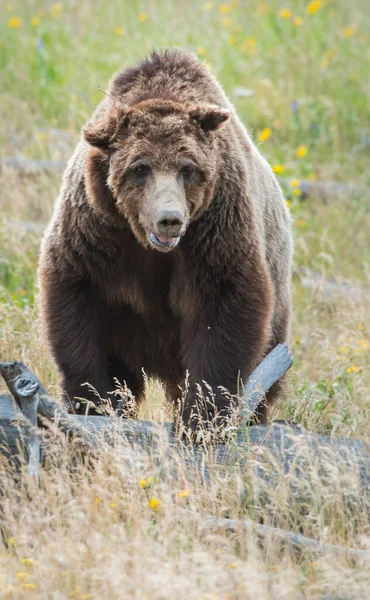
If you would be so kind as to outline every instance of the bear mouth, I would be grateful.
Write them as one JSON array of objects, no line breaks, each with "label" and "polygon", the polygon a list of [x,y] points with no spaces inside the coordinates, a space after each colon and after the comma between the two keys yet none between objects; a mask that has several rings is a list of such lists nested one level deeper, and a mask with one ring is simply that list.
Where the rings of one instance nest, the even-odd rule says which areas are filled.
[{"label": "bear mouth", "polygon": [[161,250],[168,250],[172,249],[176,247],[180,240],[180,236],[171,238],[172,237],[156,236],[155,234],[151,233],[150,232],[149,236],[151,244],[157,248]]}]

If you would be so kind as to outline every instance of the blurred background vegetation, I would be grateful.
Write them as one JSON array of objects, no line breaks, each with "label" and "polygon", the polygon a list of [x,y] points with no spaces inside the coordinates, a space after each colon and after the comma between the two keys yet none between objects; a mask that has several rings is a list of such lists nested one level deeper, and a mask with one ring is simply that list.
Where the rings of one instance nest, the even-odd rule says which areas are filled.
[{"label": "blurred background vegetation", "polygon": [[[25,358],[49,384],[57,381],[55,370],[40,340],[35,303],[37,259],[40,238],[60,187],[61,167],[71,154],[81,127],[101,99],[112,73],[143,58],[152,48],[178,46],[195,52],[217,76],[251,134],[282,183],[293,218],[295,243],[293,282],[295,307],[291,341],[296,360],[290,395],[281,405],[282,414],[304,420],[324,430],[350,423],[350,431],[365,430],[363,411],[367,406],[369,315],[361,290],[369,284],[370,178],[368,166],[370,155],[369,48],[370,10],[368,0],[264,0],[201,2],[116,0],[95,2],[67,0],[56,4],[41,0],[22,0],[2,4],[0,19],[1,110],[0,115],[2,169],[0,174],[2,195],[0,210],[0,324],[4,333],[0,353],[8,358]],[[356,185],[324,201],[302,196],[300,182],[336,181]],[[15,158],[52,161],[53,169],[30,174],[4,165],[4,159]],[[350,291],[346,294],[334,292],[344,278]],[[327,283],[335,286],[330,298],[327,292]]]}]

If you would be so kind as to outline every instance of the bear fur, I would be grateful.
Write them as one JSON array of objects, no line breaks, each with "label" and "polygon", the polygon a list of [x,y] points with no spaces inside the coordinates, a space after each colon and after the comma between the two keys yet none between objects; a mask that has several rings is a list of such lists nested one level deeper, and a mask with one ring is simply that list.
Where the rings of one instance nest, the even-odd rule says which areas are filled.
[{"label": "bear fur", "polygon": [[[73,404],[75,397],[89,397],[84,382],[90,382],[104,399],[114,387],[113,377],[125,382],[138,401],[145,390],[143,373],[162,379],[170,399],[177,400],[188,371],[188,389],[183,408],[184,420],[188,425],[197,394],[205,381],[213,391],[213,402],[219,414],[227,413],[232,402],[219,386],[236,396],[240,378],[245,381],[253,369],[276,344],[287,340],[290,314],[291,220],[279,185],[268,164],[254,144],[214,76],[194,55],[176,49],[153,53],[135,67],[125,69],[112,79],[106,96],[82,132],[81,139],[67,167],[53,217],[42,242],[39,270],[40,309],[45,334],[62,377],[63,391]],[[203,407],[202,418],[208,420],[215,412]],[[267,398],[268,405],[276,394],[276,387]],[[166,210],[171,219],[159,217]]]}]

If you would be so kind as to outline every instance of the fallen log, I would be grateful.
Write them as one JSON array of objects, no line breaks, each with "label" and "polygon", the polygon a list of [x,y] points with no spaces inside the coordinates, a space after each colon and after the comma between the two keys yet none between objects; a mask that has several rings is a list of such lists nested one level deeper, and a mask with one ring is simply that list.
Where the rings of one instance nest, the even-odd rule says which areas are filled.
[{"label": "fallen log", "polygon": [[[356,196],[370,193],[370,189],[365,185],[344,182],[326,181],[319,181],[299,180],[297,188],[301,194],[300,198],[303,199],[310,198],[320,200],[324,202],[346,196]],[[280,179],[280,180],[286,189],[292,190],[289,179],[285,178]]]},{"label": "fallen log", "polygon": [[[10,391],[20,407],[22,395],[27,386],[39,394],[38,413],[49,421],[58,421],[58,427],[65,433],[73,433],[77,436],[94,445],[96,441],[92,435],[88,433],[88,428],[84,427],[75,416],[68,413],[61,404],[52,399],[35,375],[22,363],[18,361],[6,363],[0,363],[0,373],[4,379]],[[248,421],[252,419],[259,406],[263,401],[266,393],[276,381],[280,379],[292,365],[293,361],[286,344],[279,344],[268,354],[252,373],[245,386],[244,395],[241,400],[242,404],[240,414],[241,421]],[[122,422],[128,422],[125,418]]]},{"label": "fallen log", "polygon": [[[214,469],[221,469],[223,473],[237,472],[244,478],[252,476],[261,483],[259,493],[262,497],[268,489],[281,485],[282,481],[288,481],[290,492],[297,501],[306,502],[308,497],[315,493],[311,483],[313,475],[329,486],[338,487],[338,481],[343,481],[343,491],[346,503],[355,503],[358,494],[370,491],[370,452],[368,446],[360,440],[338,438],[310,433],[297,425],[275,422],[270,425],[247,425],[266,391],[292,363],[291,358],[286,345],[279,345],[256,369],[245,386],[246,397],[243,402],[239,429],[228,430],[225,442],[209,446],[184,443],[176,438],[172,423],[159,424],[122,418],[101,416],[80,416],[68,414],[61,404],[51,398],[36,377],[21,362],[0,363],[0,371],[13,395],[0,395],[0,442],[8,454],[17,454],[23,439],[15,424],[22,404],[21,396],[29,386],[34,396],[36,388],[39,397],[37,409],[40,427],[48,426],[81,442],[85,450],[93,452],[103,441],[113,444],[123,443],[139,452],[143,451],[151,453],[155,458],[167,456],[173,467],[177,459],[182,460],[188,466],[188,476],[199,475],[207,478]],[[349,485],[349,475],[353,478]],[[245,493],[247,498],[248,491],[246,486]]]},{"label": "fallen log", "polygon": [[344,280],[337,280],[330,277],[325,278],[322,274],[307,269],[302,273],[297,273],[299,285],[308,290],[312,290],[314,295],[318,295],[326,301],[331,302],[337,300],[338,298],[342,298],[361,303],[369,296],[370,289],[363,285],[354,283]]},{"label": "fallen log", "polygon": [[29,474],[39,482],[38,471],[40,460],[40,438],[37,427],[38,426],[37,413],[39,401],[38,385],[36,381],[29,381],[26,379],[20,379],[17,391],[21,410],[25,418],[24,429],[25,429],[28,457],[27,469]]},{"label": "fallen log", "polygon": [[292,550],[297,553],[333,554],[341,558],[364,559],[369,562],[370,556],[370,550],[364,550],[341,546],[315,540],[306,536],[275,527],[269,526],[249,520],[245,520],[216,517],[212,515],[204,515],[182,509],[178,510],[181,523],[186,519],[189,523],[194,524],[200,529],[208,534],[211,532],[237,534],[245,533],[254,534],[262,545],[266,546],[269,539],[275,542],[279,542],[283,549],[287,548]]},{"label": "fallen log", "polygon": [[62,160],[42,159],[29,159],[22,157],[6,157],[1,159],[0,164],[1,170],[5,170],[10,169],[18,171],[21,175],[32,175],[45,173],[46,174],[59,174],[64,172],[67,162]]}]

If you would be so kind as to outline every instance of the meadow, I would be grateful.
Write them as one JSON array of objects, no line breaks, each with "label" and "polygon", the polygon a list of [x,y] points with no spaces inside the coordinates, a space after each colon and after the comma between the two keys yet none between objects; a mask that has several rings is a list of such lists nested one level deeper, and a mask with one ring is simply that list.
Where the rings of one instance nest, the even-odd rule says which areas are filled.
[{"label": "meadow", "polygon": [[[1,109],[0,114],[1,160],[16,157],[63,162],[69,159],[81,128],[100,99],[113,72],[144,57],[152,48],[178,46],[194,51],[214,72],[282,184],[292,214],[295,249],[292,282],[294,307],[290,343],[295,360],[285,393],[274,410],[273,418],[291,419],[313,432],[368,440],[370,432],[370,175],[368,167],[370,156],[370,9],[367,0],[253,0],[222,2],[151,0],[76,1],[17,0],[0,4]],[[0,500],[0,598],[107,599],[115,598],[268,599],[370,599],[370,578],[368,564],[333,555],[298,557],[272,543],[263,551],[252,536],[216,534],[198,530],[186,517],[178,519],[178,508],[221,516],[248,517],[306,534],[318,540],[356,548],[370,548],[369,507],[359,497],[358,510],[351,517],[323,487],[310,502],[304,516],[282,489],[267,509],[247,503],[237,492],[240,473],[234,478],[216,472],[210,482],[188,481],[185,469],[180,478],[158,478],[154,458],[139,454],[136,460],[106,447],[92,469],[69,469],[68,447],[60,441],[54,445],[60,468],[44,471],[39,489],[27,477],[21,486],[15,484],[4,461],[0,461],[0,474],[4,492]],[[22,359],[51,391],[58,396],[58,373],[40,337],[37,310],[37,264],[40,239],[58,193],[62,174],[57,170],[26,173],[0,163],[0,360]],[[160,421],[172,418],[158,382],[150,382],[140,417]],[[324,199],[303,196],[299,189],[301,181],[318,182],[324,181],[354,184]],[[351,483],[350,472],[341,475]]]}]

